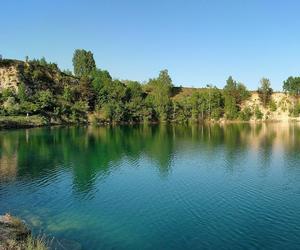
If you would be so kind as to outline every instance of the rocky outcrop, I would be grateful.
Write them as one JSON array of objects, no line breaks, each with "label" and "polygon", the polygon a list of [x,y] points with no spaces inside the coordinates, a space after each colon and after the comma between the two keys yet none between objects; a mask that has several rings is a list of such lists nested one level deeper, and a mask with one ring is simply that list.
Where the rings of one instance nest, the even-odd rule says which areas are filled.
[{"label": "rocky outcrop", "polygon": [[48,64],[42,65],[35,61],[31,61],[27,62],[16,60],[8,59],[0,60],[0,91],[4,89],[12,89],[18,92],[18,89],[21,83],[24,83],[26,88],[29,93],[34,93],[35,91],[49,89],[55,92],[62,90],[64,86],[78,84],[79,80],[75,77],[71,75],[66,74],[59,70],[58,66],[52,66],[56,64]]},{"label": "rocky outcrop", "polygon": [[27,227],[24,222],[14,217],[7,214],[3,216],[0,216],[0,250],[11,249],[24,249],[23,247],[28,236],[30,236],[31,232]]},{"label": "rocky outcrop", "polygon": [[35,238],[31,236],[31,232],[30,230],[23,221],[19,219],[8,214],[0,216],[0,250],[25,250],[29,249],[33,250],[35,249],[39,250],[43,249],[56,250],[82,250],[81,244],[75,241],[67,239],[61,239],[48,237],[44,236],[40,238]]}]

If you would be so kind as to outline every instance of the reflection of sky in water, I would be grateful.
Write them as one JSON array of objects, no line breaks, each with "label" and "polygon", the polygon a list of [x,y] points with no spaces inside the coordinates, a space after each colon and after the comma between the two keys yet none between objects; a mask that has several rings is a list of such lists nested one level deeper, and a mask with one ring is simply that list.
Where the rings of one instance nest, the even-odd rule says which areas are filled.
[{"label": "reflection of sky in water", "polygon": [[300,207],[300,170],[299,166],[300,127],[296,124],[273,123],[252,125],[244,124],[201,126],[151,126],[83,128],[41,128],[0,132],[0,213],[11,212],[24,218],[37,232],[42,229],[48,234],[80,241],[86,249],[110,248],[127,249],[178,249],[199,247],[225,249],[233,245],[239,248],[296,248],[300,243],[300,217],[298,212]]}]

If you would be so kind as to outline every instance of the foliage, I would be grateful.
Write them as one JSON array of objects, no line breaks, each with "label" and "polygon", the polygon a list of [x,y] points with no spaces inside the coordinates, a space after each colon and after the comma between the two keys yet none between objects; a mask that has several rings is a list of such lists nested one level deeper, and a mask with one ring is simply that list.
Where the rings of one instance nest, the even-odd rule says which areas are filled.
[{"label": "foliage", "polygon": [[76,49],[74,53],[72,63],[73,61],[74,72],[75,76],[81,77],[85,76],[89,76],[92,71],[96,69],[96,66],[95,61],[93,57],[93,53],[91,51],[87,51],[82,49]]},{"label": "foliage", "polygon": [[255,117],[257,120],[261,120],[263,118],[263,114],[257,105],[255,108],[254,115],[255,113]]},{"label": "foliage", "polygon": [[259,97],[264,107],[267,107],[271,100],[271,98],[273,91],[270,84],[270,80],[266,78],[262,78],[260,82],[261,86],[261,87],[258,88],[258,91]]},{"label": "foliage", "polygon": [[252,113],[251,108],[249,107],[245,107],[239,114],[239,119],[243,121],[249,121],[251,119]]},{"label": "foliage", "polygon": [[275,101],[272,99],[271,99],[269,103],[270,111],[275,112],[277,110],[277,106]]},{"label": "foliage", "polygon": [[[22,77],[18,85],[18,91],[9,88],[0,90],[0,114],[4,116],[27,116],[37,115],[43,117],[47,122],[58,123],[66,122],[76,123],[87,122],[89,117],[94,117],[94,121],[109,123],[133,123],[167,121],[184,123],[189,122],[197,122],[207,120],[218,120],[223,117],[229,120],[239,119],[245,121],[249,121],[253,114],[258,120],[264,117],[258,106],[252,111],[245,102],[251,94],[242,83],[236,81],[230,76],[227,80],[223,90],[213,86],[209,85],[201,89],[174,87],[170,76],[167,70],[160,71],[159,75],[142,84],[136,81],[113,79],[108,71],[96,67],[92,52],[80,49],[74,52],[73,60],[74,76],[70,70],[61,71],[56,64],[47,62],[45,58],[29,60],[25,63],[19,65],[22,72]],[[290,110],[290,115],[299,116],[299,109],[296,96],[300,93],[300,77],[289,77],[284,83],[283,89],[294,97],[292,109],[288,97],[277,104],[283,110]],[[272,90],[269,79],[262,78],[261,85],[258,89],[259,96],[265,109],[273,112],[277,110],[277,106],[272,97]],[[11,66],[14,61],[4,59],[0,64],[4,67]]]},{"label": "foliage", "polygon": [[300,93],[300,77],[289,77],[288,79],[284,81],[283,86],[283,90],[287,92],[291,95],[298,96]]},{"label": "foliage", "polygon": [[[36,59],[30,60],[29,61],[32,65],[38,65],[43,67],[47,67],[48,69],[55,70],[55,71],[59,70],[59,68],[57,64],[56,63],[48,62],[47,61],[44,56],[40,59]],[[28,60],[28,58],[26,58],[27,62]]]},{"label": "foliage", "polygon": [[298,102],[294,104],[293,107],[292,106],[289,110],[290,116],[295,117],[299,117],[300,113],[300,103]]},{"label": "foliage", "polygon": [[248,90],[246,88],[242,83],[238,83],[230,76],[227,80],[226,84],[224,88],[225,108],[225,115],[227,119],[235,119],[238,117],[238,113],[240,109],[240,104],[241,106],[242,102],[249,98],[250,94]]},{"label": "foliage", "polygon": [[170,97],[172,85],[172,81],[169,75],[167,70],[162,70],[159,75],[158,78],[150,79],[148,83],[149,89],[150,89],[149,94],[151,97],[151,101],[158,116],[157,118],[162,121],[168,120],[168,116],[169,110],[171,106]]},{"label": "foliage", "polygon": [[47,244],[47,239],[46,241],[45,237],[41,236],[35,238],[31,236],[28,236],[25,243],[25,246],[24,246],[26,250],[46,250],[48,249]]}]

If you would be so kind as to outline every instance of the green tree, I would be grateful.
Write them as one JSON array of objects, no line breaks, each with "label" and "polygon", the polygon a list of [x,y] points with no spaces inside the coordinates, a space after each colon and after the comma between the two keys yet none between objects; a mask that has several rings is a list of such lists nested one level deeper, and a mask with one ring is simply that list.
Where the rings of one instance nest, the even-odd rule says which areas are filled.
[{"label": "green tree", "polygon": [[231,76],[227,79],[227,80],[226,84],[224,88],[225,107],[225,112],[226,118],[230,119],[234,119],[236,118],[238,114],[238,110],[236,97],[237,93],[237,85],[236,80],[235,82]]},{"label": "green tree", "polygon": [[26,85],[22,82],[18,87],[17,98],[19,99],[20,103],[25,102],[28,98],[27,92],[26,89]]},{"label": "green tree", "polygon": [[89,77],[83,76],[80,80],[78,87],[78,89],[79,95],[81,100],[86,102],[88,105],[90,111],[94,108],[95,98],[95,94],[93,90],[92,83]]},{"label": "green tree", "polygon": [[112,86],[112,78],[107,70],[96,69],[91,72],[91,73],[92,84],[93,90],[95,94],[96,102],[100,102],[103,97],[101,96],[99,96],[103,94],[101,92],[102,88],[108,88],[111,84]]},{"label": "green tree", "polygon": [[93,57],[93,53],[91,51],[87,51],[83,49],[76,49],[74,53],[72,63],[73,61],[74,72],[75,76],[79,77],[88,76],[92,71],[96,69],[96,66],[95,61]]},{"label": "green tree", "polygon": [[143,120],[143,111],[145,107],[144,103],[144,99],[145,95],[139,82],[133,81],[127,81],[126,84],[126,100],[127,98],[126,105],[126,120],[127,120],[131,122],[139,122]]},{"label": "green tree", "polygon": [[289,94],[289,95],[293,97],[293,107],[290,113],[295,114],[296,107],[297,101],[298,96],[299,98],[300,90],[300,77],[289,77],[288,79],[284,81],[283,86],[283,90]]},{"label": "green tree", "polygon": [[259,97],[264,107],[268,107],[266,106],[270,103],[273,91],[271,87],[270,80],[266,78],[262,78],[260,81],[261,86],[258,89],[258,91]]},{"label": "green tree", "polygon": [[257,120],[258,119],[259,120],[263,118],[263,114],[259,108],[260,107],[256,106],[255,109],[254,113]]},{"label": "green tree", "polygon": [[149,93],[152,97],[152,102],[160,120],[164,121],[167,120],[168,116],[168,112],[170,107],[170,102],[171,88],[173,87],[171,78],[170,77],[167,70],[162,70],[159,75],[158,78],[151,79],[149,80],[148,85],[150,88],[150,93]]},{"label": "green tree", "polygon": [[235,119],[238,117],[238,113],[240,109],[242,102],[249,98],[250,94],[248,90],[246,88],[242,83],[238,83],[230,76],[227,80],[226,84],[224,88],[225,109],[225,114],[227,119]]},{"label": "green tree", "polygon": [[36,99],[37,110],[41,115],[48,119],[50,119],[52,113],[53,113],[55,106],[55,100],[53,94],[50,90],[41,90],[43,91],[38,91],[36,94],[35,101]]},{"label": "green tree", "polygon": [[283,85],[283,89],[284,91],[289,93],[290,95],[297,96],[300,94],[300,77],[289,77],[288,79],[284,81]]}]

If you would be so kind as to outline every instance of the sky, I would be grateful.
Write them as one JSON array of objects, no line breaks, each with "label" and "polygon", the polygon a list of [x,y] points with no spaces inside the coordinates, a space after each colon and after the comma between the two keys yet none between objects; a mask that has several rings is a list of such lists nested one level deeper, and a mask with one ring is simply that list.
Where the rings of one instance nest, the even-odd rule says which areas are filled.
[{"label": "sky", "polygon": [[159,0],[69,0],[13,0],[7,1],[1,0],[0,9],[0,53],[4,57],[24,60],[26,55],[30,58],[40,58],[44,56],[49,61],[58,63],[60,69],[72,69],[72,57],[75,49],[80,48],[92,51],[98,67],[109,71],[114,78],[136,80],[143,82],[158,75],[160,70],[168,69],[175,86],[200,87],[210,84],[223,87],[228,76],[232,75],[234,79],[245,84],[251,90],[257,89],[261,77],[270,78],[273,90],[282,90],[282,82],[289,76],[299,75],[300,69],[300,1],[296,0]]}]

